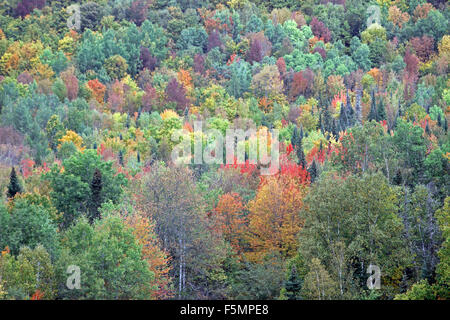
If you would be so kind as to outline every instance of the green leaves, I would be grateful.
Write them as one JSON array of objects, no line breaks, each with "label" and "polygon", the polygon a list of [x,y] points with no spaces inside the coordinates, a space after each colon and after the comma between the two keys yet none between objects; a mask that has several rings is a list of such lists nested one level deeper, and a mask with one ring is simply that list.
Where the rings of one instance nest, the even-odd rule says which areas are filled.
[{"label": "green leaves", "polygon": [[[57,209],[64,213],[63,226],[67,228],[79,215],[88,213],[92,214],[99,205],[104,202],[110,201],[117,203],[121,197],[123,191],[122,187],[128,183],[125,177],[122,173],[117,174],[112,167],[112,162],[107,162],[102,160],[95,150],[88,150],[83,153],[79,152],[71,157],[63,161],[62,167],[54,166],[44,179],[48,179],[53,189],[51,195]],[[91,185],[96,169],[100,172],[102,179],[102,187],[98,197],[92,198]],[[102,199],[100,204],[97,199]],[[97,203],[94,206],[93,202]]]},{"label": "green leaves", "polygon": [[[126,227],[121,219],[116,216],[108,216],[91,226],[86,219],[81,219],[65,233],[62,242],[62,250],[60,258],[57,263],[58,267],[58,275],[60,286],[59,297],[65,299],[149,299],[155,288],[151,284],[154,275],[149,269],[147,262],[143,260],[141,247],[137,242],[130,229]],[[81,290],[68,290],[65,284],[67,275],[66,270],[69,265],[75,265],[79,267],[81,272]]]}]

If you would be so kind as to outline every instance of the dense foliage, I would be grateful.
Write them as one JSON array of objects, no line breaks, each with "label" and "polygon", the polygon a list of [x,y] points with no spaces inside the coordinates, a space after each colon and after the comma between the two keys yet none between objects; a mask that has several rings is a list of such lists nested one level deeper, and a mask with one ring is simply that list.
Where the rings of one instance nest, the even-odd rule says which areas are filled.
[{"label": "dense foliage", "polygon": [[[450,299],[449,222],[450,142],[448,132],[450,113],[450,9],[446,1],[273,0],[187,1],[151,0],[46,0],[0,1],[0,299]],[[272,175],[263,175],[263,164],[250,162],[251,144],[266,134],[278,149],[280,165]],[[223,162],[228,156],[223,148],[207,148],[229,129],[258,129],[256,134],[235,145],[246,152],[243,161]],[[173,160],[179,140],[172,137],[181,129],[188,135],[187,148],[203,152],[204,158],[218,157],[218,162],[199,163],[190,158]],[[381,272],[379,289],[368,285],[368,267],[377,266]],[[258,160],[266,160],[263,152],[257,151]],[[203,132],[196,132],[200,120]]]}]

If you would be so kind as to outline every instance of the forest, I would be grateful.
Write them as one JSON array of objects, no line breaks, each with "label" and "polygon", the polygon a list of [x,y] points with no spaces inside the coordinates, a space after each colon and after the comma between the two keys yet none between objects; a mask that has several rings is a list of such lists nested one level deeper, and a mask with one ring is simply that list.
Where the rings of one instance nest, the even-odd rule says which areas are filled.
[{"label": "forest", "polygon": [[[0,300],[450,300],[450,143],[447,124],[450,119],[450,6],[446,0],[156,0],[0,0]],[[242,140],[228,135],[237,130],[249,132]],[[274,170],[267,174],[267,152],[271,153]],[[230,154],[228,142],[242,155]],[[193,151],[200,153],[200,161],[194,160]]]}]

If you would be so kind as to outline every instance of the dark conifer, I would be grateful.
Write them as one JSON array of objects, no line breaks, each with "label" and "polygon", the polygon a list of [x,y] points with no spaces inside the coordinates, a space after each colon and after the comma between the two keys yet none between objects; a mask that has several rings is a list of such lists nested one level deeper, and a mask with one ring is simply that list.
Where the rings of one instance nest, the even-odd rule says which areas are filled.
[{"label": "dark conifer", "polygon": [[14,167],[13,166],[10,175],[10,182],[7,189],[7,197],[10,198],[14,198],[15,195],[22,192],[22,189],[20,184]]}]

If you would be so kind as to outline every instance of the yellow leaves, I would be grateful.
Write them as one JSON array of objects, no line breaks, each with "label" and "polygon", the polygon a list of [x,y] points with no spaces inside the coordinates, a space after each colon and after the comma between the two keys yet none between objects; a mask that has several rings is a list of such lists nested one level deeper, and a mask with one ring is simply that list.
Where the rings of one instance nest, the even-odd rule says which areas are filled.
[{"label": "yellow leaves", "polygon": [[75,42],[73,38],[68,35],[66,35],[63,39],[59,40],[58,45],[58,50],[62,51],[68,57],[72,56],[74,52],[75,48]]},{"label": "yellow leaves", "polygon": [[297,250],[297,235],[301,228],[302,224],[298,212],[302,205],[302,201],[304,193],[304,188],[296,183],[295,180],[287,176],[274,176],[267,179],[259,188],[255,199],[249,202],[248,207],[250,213],[248,217],[250,222],[248,240],[252,250],[247,253],[247,257],[250,261],[257,262],[262,260],[265,255],[275,251],[280,253],[287,258],[294,256]]},{"label": "yellow leaves", "polygon": [[38,63],[38,64],[35,69],[32,70],[31,73],[35,79],[39,80],[50,79],[54,76],[55,73],[54,72],[51,67],[46,64]]},{"label": "yellow leaves", "polygon": [[58,149],[60,149],[63,143],[64,144],[66,142],[71,142],[76,146],[79,151],[84,151],[85,147],[82,147],[83,141],[83,140],[76,132],[69,130],[68,130],[64,136],[61,139],[57,140],[61,143],[58,145]]},{"label": "yellow leaves", "polygon": [[1,255],[2,257],[10,253],[10,250],[8,246],[4,247],[6,248],[1,252]]},{"label": "yellow leaves", "polygon": [[176,118],[176,119],[180,118],[178,114],[175,111],[166,109],[163,113],[160,114],[161,118],[164,120],[166,120],[172,118]]},{"label": "yellow leaves", "polygon": [[177,75],[178,77],[178,81],[183,84],[183,86],[187,89],[192,89],[193,87],[192,78],[187,70],[181,69],[180,70]]},{"label": "yellow leaves", "polygon": [[382,83],[382,75],[379,69],[377,68],[372,68],[368,73],[375,81],[377,84],[377,85],[381,87]]},{"label": "yellow leaves", "polygon": [[0,62],[0,71],[5,74],[9,74],[12,71],[17,69],[19,65],[19,57],[17,53],[14,54],[12,53],[7,52],[1,57]]}]

